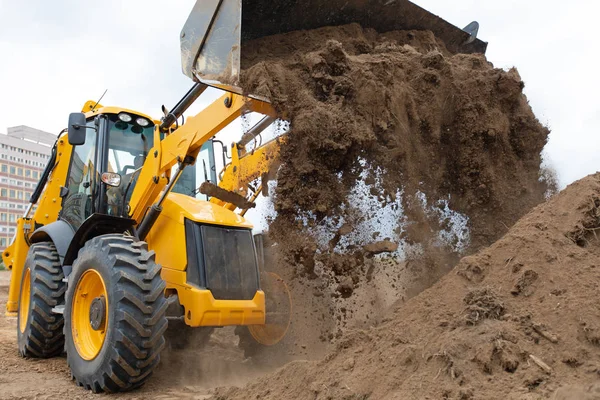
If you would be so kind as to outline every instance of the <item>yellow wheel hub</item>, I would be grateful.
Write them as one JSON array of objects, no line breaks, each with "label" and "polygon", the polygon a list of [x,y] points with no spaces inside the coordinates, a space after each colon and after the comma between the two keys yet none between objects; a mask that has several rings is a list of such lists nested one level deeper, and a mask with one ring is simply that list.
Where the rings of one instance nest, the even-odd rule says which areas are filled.
[{"label": "yellow wheel hub", "polygon": [[91,269],[84,272],[77,284],[73,297],[71,313],[71,327],[73,340],[79,355],[86,360],[92,360],[98,355],[102,348],[105,339],[108,322],[108,298],[105,284],[101,276],[96,270]]},{"label": "yellow wheel hub", "polygon": [[289,289],[286,284],[280,276],[272,272],[267,272],[261,276],[261,284],[264,290],[266,298],[266,320],[264,325],[249,325],[248,329],[253,338],[259,343],[267,346],[271,346],[276,344],[284,338],[288,330],[291,321],[292,307],[292,301]]},{"label": "yellow wheel hub", "polygon": [[26,268],[24,276],[20,295],[19,312],[19,328],[21,333],[24,333],[27,325],[27,323],[30,305],[30,299],[31,283],[30,285],[31,278],[30,269]]}]

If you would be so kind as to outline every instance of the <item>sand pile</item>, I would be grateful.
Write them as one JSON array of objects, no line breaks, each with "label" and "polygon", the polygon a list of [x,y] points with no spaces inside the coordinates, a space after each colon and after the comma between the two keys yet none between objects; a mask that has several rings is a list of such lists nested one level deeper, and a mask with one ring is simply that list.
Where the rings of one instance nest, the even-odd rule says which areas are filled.
[{"label": "sand pile", "polygon": [[320,362],[296,361],[244,388],[218,391],[219,399],[253,398],[268,399],[298,398],[325,399],[410,399],[414,398],[459,399],[536,399],[541,398],[572,399],[600,399],[600,309],[598,301],[600,271],[600,173],[575,183],[522,218],[502,239],[474,255],[463,258],[454,270],[433,286],[390,313],[384,323],[377,327],[348,333],[339,342],[335,350]]},{"label": "sand pile", "polygon": [[278,172],[274,201],[277,217],[270,223],[270,237],[305,291],[297,296],[320,296],[337,322],[334,332],[319,332],[321,339],[338,335],[350,319],[353,325],[380,321],[383,311],[396,301],[409,298],[435,282],[455,265],[459,258],[495,241],[526,212],[543,200],[549,184],[540,180],[541,151],[550,132],[538,122],[522,92],[524,84],[515,69],[507,71],[495,68],[481,55],[453,55],[428,31],[400,31],[381,34],[353,24],[268,37],[245,44],[242,78],[246,91],[267,97],[292,125],[282,153],[282,165]]}]

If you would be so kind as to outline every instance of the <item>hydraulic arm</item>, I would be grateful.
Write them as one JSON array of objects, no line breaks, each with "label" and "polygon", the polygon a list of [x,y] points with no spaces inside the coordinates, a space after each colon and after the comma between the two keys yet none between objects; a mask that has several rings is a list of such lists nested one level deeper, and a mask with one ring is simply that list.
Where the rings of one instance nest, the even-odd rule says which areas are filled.
[{"label": "hydraulic arm", "polygon": [[[172,186],[185,166],[194,163],[202,145],[242,114],[250,112],[256,112],[274,118],[276,113],[269,103],[235,94],[227,93],[193,117],[189,117],[185,123],[169,132],[164,139],[160,141],[161,128],[157,127],[155,131],[155,146],[150,152],[141,171],[130,202],[130,216],[140,223],[138,227],[138,232],[141,238],[145,237],[161,210],[161,204]],[[174,166],[178,166],[176,172],[171,176],[171,170]],[[184,110],[184,106],[177,111],[181,114]],[[170,118],[173,113],[169,113],[166,118]]]}]

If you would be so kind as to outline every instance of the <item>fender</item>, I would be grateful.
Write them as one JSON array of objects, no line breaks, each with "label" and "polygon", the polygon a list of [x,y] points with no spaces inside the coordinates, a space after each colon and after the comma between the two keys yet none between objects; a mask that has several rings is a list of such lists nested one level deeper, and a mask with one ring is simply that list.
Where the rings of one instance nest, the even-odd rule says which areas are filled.
[{"label": "fender", "polygon": [[75,234],[75,231],[71,225],[62,220],[59,220],[39,228],[34,231],[30,238],[30,244],[51,240],[54,244],[60,257],[61,264],[63,263],[69,247]]},{"label": "fender", "polygon": [[95,213],[86,219],[75,233],[71,239],[63,261],[63,266],[71,266],[73,262],[77,257],[79,251],[87,241],[95,237],[106,234],[122,233],[129,230],[133,233],[133,229],[137,223],[134,219],[113,216]]}]

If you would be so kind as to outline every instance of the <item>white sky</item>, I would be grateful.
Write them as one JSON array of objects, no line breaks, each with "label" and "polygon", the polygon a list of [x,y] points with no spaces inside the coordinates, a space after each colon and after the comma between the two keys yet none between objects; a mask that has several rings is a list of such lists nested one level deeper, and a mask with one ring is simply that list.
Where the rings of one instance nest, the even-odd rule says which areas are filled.
[{"label": "white sky", "polygon": [[[96,99],[108,88],[103,104],[127,107],[158,117],[161,103],[171,108],[193,84],[180,72],[179,33],[195,0],[104,0],[100,2],[29,0],[0,0],[0,131],[4,132],[7,126],[26,125],[56,133],[65,126],[70,112],[79,111],[86,100]],[[560,184],[564,185],[600,169],[599,148],[600,104],[596,97],[600,90],[600,81],[597,77],[600,60],[597,50],[596,16],[600,10],[600,3],[583,0],[562,1],[552,0],[415,0],[417,4],[462,28],[475,19],[482,25],[478,36],[489,43],[487,57],[498,67],[517,66],[526,84],[525,91],[537,116],[553,130],[546,151],[547,160],[559,171]],[[216,91],[206,92],[200,102],[205,104],[219,96]]]}]

